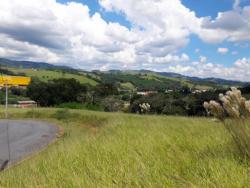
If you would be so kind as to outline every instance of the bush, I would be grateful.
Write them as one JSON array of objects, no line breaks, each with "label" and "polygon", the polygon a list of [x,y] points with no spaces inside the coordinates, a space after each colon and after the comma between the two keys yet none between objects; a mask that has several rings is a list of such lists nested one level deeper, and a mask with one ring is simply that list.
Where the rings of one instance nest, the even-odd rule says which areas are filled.
[{"label": "bush", "polygon": [[49,106],[58,105],[62,103],[78,102],[78,98],[84,93],[86,93],[87,89],[87,87],[74,79],[66,79],[60,78],[62,79],[57,79],[51,80],[47,83],[36,80],[33,80],[27,89],[27,96],[36,101],[42,106]]},{"label": "bush", "polygon": [[243,157],[250,159],[250,127],[249,122],[246,121],[250,119],[250,100],[248,101],[243,97],[241,95],[241,91],[236,89],[237,88],[232,88],[230,92],[229,90],[226,94],[227,95],[220,94],[219,97],[222,104],[219,103],[215,101],[205,102],[204,101],[204,106],[207,111],[212,113],[215,117],[222,121],[223,124],[227,131],[229,132],[238,148]]},{"label": "bush", "polygon": [[110,112],[122,111],[122,110],[124,107],[124,102],[115,97],[109,96],[111,97],[107,97],[101,100],[101,102],[100,102],[103,107],[105,111]]}]

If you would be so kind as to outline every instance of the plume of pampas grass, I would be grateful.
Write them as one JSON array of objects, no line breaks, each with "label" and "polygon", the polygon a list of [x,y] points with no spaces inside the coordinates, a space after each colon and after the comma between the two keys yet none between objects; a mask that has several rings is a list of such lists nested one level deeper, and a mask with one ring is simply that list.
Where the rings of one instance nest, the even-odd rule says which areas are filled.
[{"label": "plume of pampas grass", "polygon": [[150,104],[146,103],[141,103],[143,104],[139,104],[139,106],[142,114],[143,113],[149,113],[151,108]]},{"label": "plume of pampas grass", "polygon": [[225,95],[220,93],[219,97],[221,104],[215,101],[206,102],[205,101],[203,105],[206,110],[217,118],[222,122],[224,126],[230,134],[238,147],[241,154],[249,159],[250,159],[250,124],[249,126],[250,120],[250,100],[246,100],[241,94],[241,91],[234,87],[232,87],[230,91],[227,91]]}]

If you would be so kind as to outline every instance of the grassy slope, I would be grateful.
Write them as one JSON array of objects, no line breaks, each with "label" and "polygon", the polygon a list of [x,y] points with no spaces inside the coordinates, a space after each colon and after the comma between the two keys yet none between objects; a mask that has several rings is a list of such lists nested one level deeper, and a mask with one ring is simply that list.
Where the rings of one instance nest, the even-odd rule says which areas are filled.
[{"label": "grassy slope", "polygon": [[[235,150],[232,146],[231,141],[220,125],[208,119],[198,118],[171,117],[155,116],[140,116],[111,113],[109,114],[97,112],[81,111],[73,111],[66,120],[58,120],[51,118],[51,114],[55,114],[56,109],[40,109],[35,111],[34,115],[43,119],[48,119],[52,122],[62,126],[65,130],[65,134],[58,142],[30,160],[25,161],[20,165],[6,171],[0,174],[0,187],[28,187],[32,188],[37,187],[109,187],[144,187],[148,188],[153,187],[250,187],[249,168],[248,164],[239,160],[234,154]],[[24,110],[20,111],[15,110],[12,114],[13,118],[29,117],[33,114]]]},{"label": "grassy slope", "polygon": [[63,78],[74,78],[79,81],[79,82],[88,84],[92,85],[96,85],[97,83],[97,82],[93,80],[88,78],[84,75],[80,75],[68,73],[63,73],[58,71],[44,70],[41,69],[37,70],[33,69],[25,69],[7,68],[10,70],[16,73],[24,73],[28,76],[33,77],[37,77],[41,80],[43,81],[47,81],[52,79]]}]

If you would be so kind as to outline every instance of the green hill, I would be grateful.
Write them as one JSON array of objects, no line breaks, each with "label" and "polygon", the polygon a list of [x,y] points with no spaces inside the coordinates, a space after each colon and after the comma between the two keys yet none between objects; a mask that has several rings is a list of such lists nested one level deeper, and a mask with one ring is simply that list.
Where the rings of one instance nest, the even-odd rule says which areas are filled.
[{"label": "green hill", "polygon": [[[0,58],[0,66],[2,66],[2,69],[7,69],[15,75],[24,75],[38,78],[43,81],[47,81],[52,79],[61,78],[74,78],[82,83],[87,84],[94,86],[101,82],[110,83],[118,85],[121,89],[138,90],[153,90],[164,91],[167,89],[181,89],[182,87],[186,87],[198,89],[227,88],[233,86],[243,86],[249,83],[242,82],[226,80],[213,78],[209,78],[203,79],[201,78],[184,76],[180,74],[163,72],[156,72],[145,70],[132,70],[128,71],[112,70],[104,72],[99,71],[95,71],[91,72],[78,70],[68,67],[64,66],[57,66],[46,63],[23,61],[14,61],[6,59]],[[2,70],[2,73],[9,73],[5,71],[7,70]]]},{"label": "green hill", "polygon": [[20,74],[24,74],[27,76],[32,77],[36,77],[43,81],[46,81],[54,79],[63,78],[73,78],[84,84],[89,84],[93,86],[98,84],[97,83],[96,81],[92,79],[87,77],[83,72],[76,72],[76,71],[71,73],[71,72],[64,70],[55,70],[37,69],[33,69],[9,68],[7,69],[13,72],[13,73]]}]

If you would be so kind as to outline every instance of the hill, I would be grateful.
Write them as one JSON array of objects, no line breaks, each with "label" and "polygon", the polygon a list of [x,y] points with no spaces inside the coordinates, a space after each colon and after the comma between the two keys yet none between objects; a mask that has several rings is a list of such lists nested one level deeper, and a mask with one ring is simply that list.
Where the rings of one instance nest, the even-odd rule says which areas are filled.
[{"label": "hill", "polygon": [[69,67],[65,66],[58,66],[42,62],[23,61],[18,61],[6,59],[4,58],[0,58],[0,65],[6,67],[11,67],[27,69],[74,69]]},{"label": "hill", "polygon": [[41,80],[46,82],[53,79],[64,78],[69,78],[67,79],[73,78],[77,80],[81,83],[84,84],[88,84],[93,86],[97,85],[98,82],[90,78],[88,78],[86,74],[82,72],[74,71],[66,69],[43,69],[36,69],[14,68],[9,68],[7,69],[15,74],[24,75],[35,78],[35,77]]},{"label": "hill", "polygon": [[210,77],[211,78],[204,78],[194,77],[184,76],[180,74],[167,72],[159,72],[158,74],[168,77],[182,79],[190,81],[197,84],[213,84],[229,86],[242,86],[248,84],[250,83],[244,82],[231,80],[227,80],[223,79]]},{"label": "hill", "polygon": [[243,82],[227,80],[215,78],[202,78],[185,76],[180,74],[167,72],[155,72],[147,70],[137,70],[123,71],[119,70],[101,71],[89,71],[77,70],[70,67],[62,66],[57,66],[46,63],[39,62],[19,61],[14,61],[6,59],[0,58],[0,64],[2,67],[2,73],[17,75],[25,75],[38,78],[43,81],[47,81],[51,79],[62,78],[74,78],[82,83],[93,85],[95,85],[101,82],[114,84],[118,85],[121,89],[126,90],[153,90],[164,91],[167,89],[180,89],[186,87],[198,89],[227,88],[233,86],[241,87],[250,83]]}]

